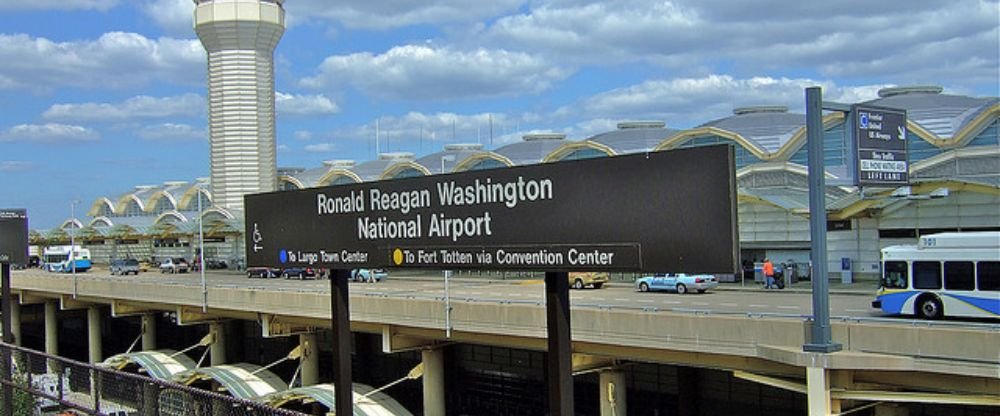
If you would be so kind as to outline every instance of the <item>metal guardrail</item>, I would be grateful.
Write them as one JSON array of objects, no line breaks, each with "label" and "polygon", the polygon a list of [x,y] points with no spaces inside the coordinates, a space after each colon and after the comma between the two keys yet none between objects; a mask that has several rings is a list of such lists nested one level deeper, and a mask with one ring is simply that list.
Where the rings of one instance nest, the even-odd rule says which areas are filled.
[{"label": "metal guardrail", "polygon": [[[304,416],[298,412],[270,407],[261,403],[236,398],[179,384],[92,365],[0,342],[0,367],[4,362],[11,366],[10,377],[5,370],[0,379],[5,394],[0,395],[0,412],[9,409],[10,414],[18,416],[61,414],[68,410],[89,415],[128,416],[134,415],[189,416]],[[11,404],[3,403],[4,397],[12,397]]]}]

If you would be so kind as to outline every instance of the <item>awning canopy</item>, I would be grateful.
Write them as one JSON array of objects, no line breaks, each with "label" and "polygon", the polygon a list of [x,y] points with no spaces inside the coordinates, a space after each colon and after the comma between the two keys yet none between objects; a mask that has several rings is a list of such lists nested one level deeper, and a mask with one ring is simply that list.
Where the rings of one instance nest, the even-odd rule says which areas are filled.
[{"label": "awning canopy", "polygon": [[217,382],[234,397],[245,399],[254,399],[275,392],[287,390],[288,385],[276,375],[258,365],[246,363],[235,364],[193,369],[172,376],[173,381],[183,384],[189,385],[201,380],[213,380]]},{"label": "awning canopy", "polygon": [[101,365],[121,370],[130,364],[135,364],[142,368],[149,376],[157,379],[166,380],[177,374],[196,368],[196,363],[184,354],[170,349],[160,349],[162,350],[144,351],[118,354],[108,358],[101,363]]},{"label": "awning canopy", "polygon": [[[353,387],[353,416],[411,416],[413,415],[393,398],[381,392],[377,392],[367,397],[362,397],[374,390],[371,386],[354,382]],[[296,388],[269,394],[259,400],[273,407],[280,407],[288,403],[297,402],[304,404],[318,402],[330,409],[335,409],[335,392],[333,384],[321,384]]]}]

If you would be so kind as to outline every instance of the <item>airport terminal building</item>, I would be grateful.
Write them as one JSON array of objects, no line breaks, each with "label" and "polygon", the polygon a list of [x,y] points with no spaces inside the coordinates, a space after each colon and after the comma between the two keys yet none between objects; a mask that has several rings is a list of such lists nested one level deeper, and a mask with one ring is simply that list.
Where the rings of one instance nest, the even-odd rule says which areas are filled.
[{"label": "airport terminal building", "polygon": [[[808,264],[810,247],[805,116],[778,106],[735,108],[733,115],[683,130],[672,129],[659,122],[621,122],[617,129],[582,140],[569,140],[561,134],[527,134],[521,141],[490,150],[479,144],[451,144],[432,154],[388,153],[367,161],[334,160],[312,168],[276,168],[275,189],[290,190],[455,172],[557,162],[727,143],[735,148],[738,189],[738,227],[742,260],[750,262],[771,258],[774,262]],[[915,244],[919,235],[945,231],[1000,231],[1000,100],[996,97],[971,97],[943,93],[939,86],[884,88],[876,99],[863,104],[906,110],[910,187],[858,188],[843,180],[843,168],[851,162],[848,125],[843,114],[834,112],[824,115],[824,163],[827,168],[826,191],[829,269],[832,278],[875,279],[879,271],[879,249],[894,244]],[[203,228],[206,259],[224,260],[230,267],[242,267],[244,222],[238,205],[215,203],[210,178],[145,185],[94,200],[84,218],[68,219],[57,229],[31,231],[32,245],[68,245],[70,237],[91,250],[95,262],[124,257],[155,260],[166,257],[194,257],[199,239],[199,224]],[[721,275],[738,272],[719,270]]]}]

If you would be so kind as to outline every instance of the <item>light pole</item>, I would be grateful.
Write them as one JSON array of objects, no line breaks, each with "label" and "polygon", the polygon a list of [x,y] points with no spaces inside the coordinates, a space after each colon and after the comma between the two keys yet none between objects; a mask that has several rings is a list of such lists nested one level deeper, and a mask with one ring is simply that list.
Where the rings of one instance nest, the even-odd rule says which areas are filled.
[{"label": "light pole", "polygon": [[75,199],[71,201],[71,213],[70,236],[71,240],[69,256],[73,278],[73,298],[76,299],[78,292],[78,284],[76,272],[76,262],[75,256],[76,252],[75,241],[76,224],[75,211],[75,207],[80,201]]},{"label": "light pole", "polygon": [[[450,338],[451,334],[450,311],[451,313],[450,301],[449,282],[452,272],[449,270],[443,270],[444,278],[444,292],[445,314],[446,338]],[[455,160],[455,155],[445,155],[441,157],[441,174],[445,174],[445,161],[452,162]]]},{"label": "light pole", "polygon": [[203,304],[202,306],[203,312],[207,312],[207,284],[205,274],[204,247],[203,222],[202,213],[202,189],[200,184],[197,184],[197,192],[196,196],[198,200],[198,214],[197,212],[199,228],[199,267],[203,299]]}]

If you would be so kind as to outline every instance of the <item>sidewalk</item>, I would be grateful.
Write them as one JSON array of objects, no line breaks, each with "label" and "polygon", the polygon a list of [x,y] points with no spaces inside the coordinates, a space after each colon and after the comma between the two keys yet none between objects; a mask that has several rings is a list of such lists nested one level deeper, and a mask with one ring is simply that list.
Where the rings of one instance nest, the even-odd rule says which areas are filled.
[{"label": "sidewalk", "polygon": [[[720,283],[717,290],[754,291],[812,293],[812,282],[801,280],[791,285],[779,290],[770,290],[764,289],[762,283],[748,280],[745,283],[735,282]],[[844,284],[840,280],[829,279],[828,289],[830,293],[861,295],[874,297],[878,286],[878,282],[874,280],[865,280],[855,281],[849,284]]]}]

